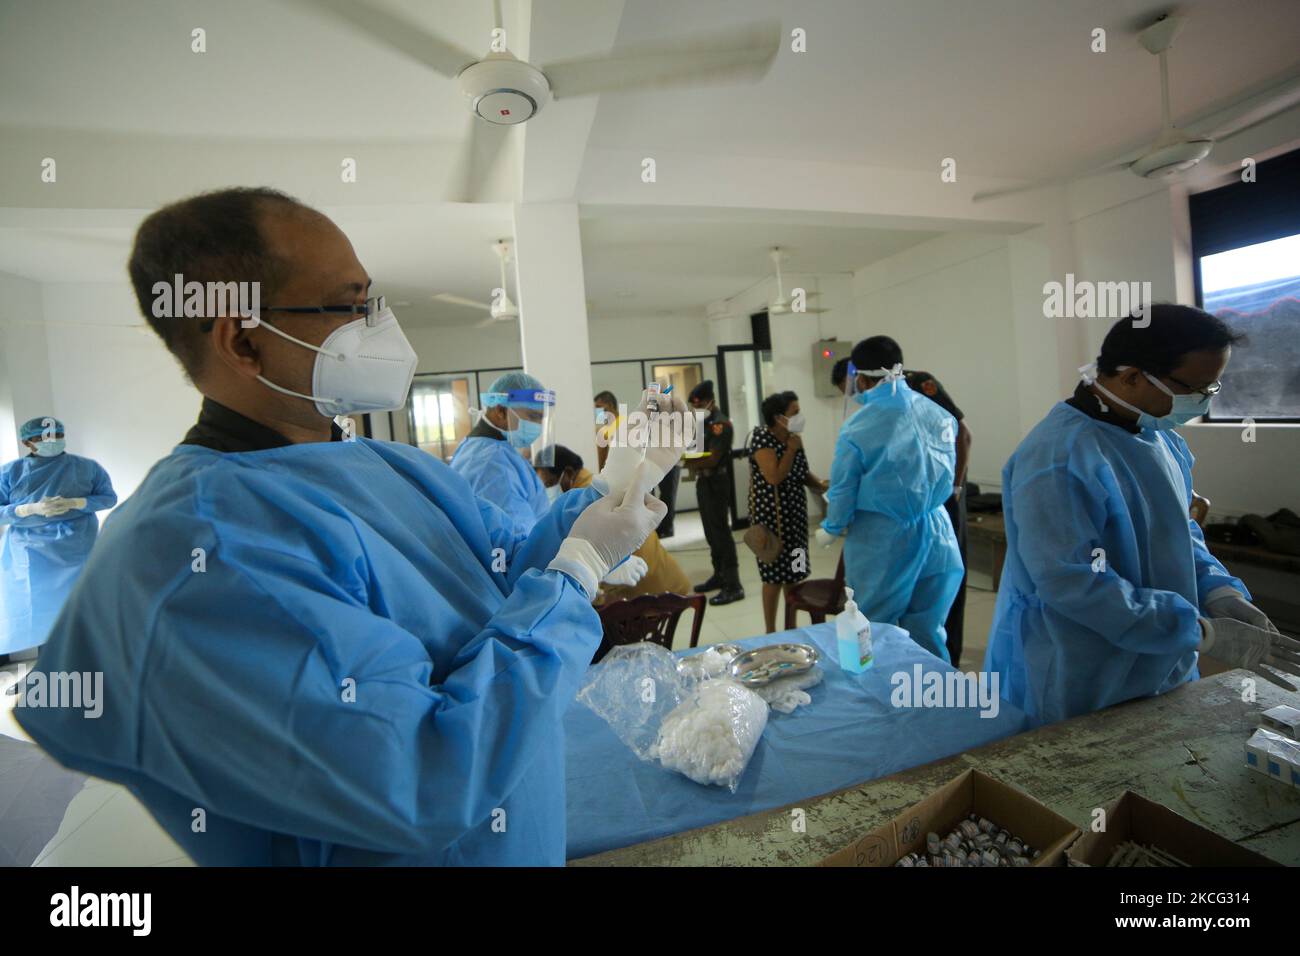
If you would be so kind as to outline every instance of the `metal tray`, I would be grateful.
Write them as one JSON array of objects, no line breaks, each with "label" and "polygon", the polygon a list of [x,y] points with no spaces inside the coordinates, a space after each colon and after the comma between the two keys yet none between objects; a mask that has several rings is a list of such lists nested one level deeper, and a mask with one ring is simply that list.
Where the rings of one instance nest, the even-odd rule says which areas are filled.
[{"label": "metal tray", "polygon": [[782,643],[758,648],[741,654],[732,661],[729,668],[731,675],[746,686],[761,686],[780,678],[803,673],[815,666],[821,657],[815,646],[806,644]]}]

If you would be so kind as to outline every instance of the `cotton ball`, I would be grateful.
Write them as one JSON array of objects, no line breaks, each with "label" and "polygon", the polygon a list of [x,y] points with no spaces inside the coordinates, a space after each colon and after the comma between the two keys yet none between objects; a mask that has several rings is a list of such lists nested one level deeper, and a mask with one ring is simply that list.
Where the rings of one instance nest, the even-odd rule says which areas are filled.
[{"label": "cotton ball", "polygon": [[651,749],[650,756],[658,759],[665,768],[680,772],[698,783],[729,786],[733,789],[749,760],[767,722],[767,704],[751,691],[732,681],[705,681],[694,695],[673,710],[662,723],[657,740]]}]

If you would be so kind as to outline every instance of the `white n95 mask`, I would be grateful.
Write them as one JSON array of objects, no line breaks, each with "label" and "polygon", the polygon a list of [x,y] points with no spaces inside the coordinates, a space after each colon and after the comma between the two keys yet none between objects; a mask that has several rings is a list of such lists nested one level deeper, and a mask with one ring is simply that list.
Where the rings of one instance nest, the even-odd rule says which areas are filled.
[{"label": "white n95 mask", "polygon": [[348,414],[396,410],[404,406],[413,378],[418,358],[391,309],[385,308],[340,326],[318,347],[302,341],[267,323],[261,326],[294,343],[317,352],[313,375],[313,394],[305,395],[280,386],[259,375],[257,380],[276,391],[315,402],[318,413],[327,418]]}]

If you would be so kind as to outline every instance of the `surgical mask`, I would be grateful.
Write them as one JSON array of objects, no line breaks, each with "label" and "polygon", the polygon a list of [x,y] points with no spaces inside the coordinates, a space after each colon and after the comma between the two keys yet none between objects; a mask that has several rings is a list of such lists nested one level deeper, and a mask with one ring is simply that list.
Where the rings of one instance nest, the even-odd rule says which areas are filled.
[{"label": "surgical mask", "polygon": [[545,489],[548,500],[552,502],[558,499],[562,492],[562,490],[558,482],[556,484],[549,486]]},{"label": "surgical mask", "polygon": [[607,412],[603,409],[597,408],[595,411],[595,425],[603,425],[606,421]]},{"label": "surgical mask", "polygon": [[541,424],[526,420],[520,420],[516,429],[506,432],[507,439],[513,448],[523,448],[532,445],[541,435],[543,430]]},{"label": "surgical mask", "polygon": [[[1171,411],[1162,416],[1154,416],[1120,399],[1095,380],[1095,366],[1091,365],[1081,370],[1085,373],[1084,382],[1090,384],[1116,404],[1138,415],[1138,427],[1156,430],[1172,430],[1208,413],[1213,397],[1200,393],[1180,395],[1174,393],[1155,377],[1144,371],[1143,375],[1159,389],[1172,398]],[[1129,366],[1116,366],[1117,371],[1127,370]]]},{"label": "surgical mask", "polygon": [[54,457],[63,453],[65,448],[65,440],[59,439],[53,439],[49,440],[44,440],[36,443],[36,455],[43,457]]},{"label": "surgical mask", "polygon": [[541,436],[543,429],[541,424],[519,418],[515,429],[504,429],[497,426],[489,419],[484,414],[481,420],[504,436],[512,448],[521,449],[530,446]]},{"label": "surgical mask", "polygon": [[786,418],[786,427],[789,432],[795,434],[800,434],[804,429],[806,420],[802,412]]},{"label": "surgical mask", "polygon": [[391,309],[385,308],[378,313],[346,323],[332,332],[319,347],[300,340],[264,322],[261,326],[294,343],[317,352],[312,381],[313,394],[305,395],[280,386],[259,375],[258,380],[277,392],[313,401],[319,413],[328,418],[347,414],[395,410],[404,407],[418,359]]}]

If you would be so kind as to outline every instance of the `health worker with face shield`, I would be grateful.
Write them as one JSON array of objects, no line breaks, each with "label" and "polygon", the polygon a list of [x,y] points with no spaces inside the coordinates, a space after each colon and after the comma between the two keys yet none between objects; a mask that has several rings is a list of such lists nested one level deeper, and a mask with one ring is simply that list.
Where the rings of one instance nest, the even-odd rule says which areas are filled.
[{"label": "health worker with face shield", "polygon": [[64,424],[48,415],[31,419],[21,426],[19,437],[28,454],[0,468],[0,614],[0,658],[36,656],[27,652],[43,643],[85,563],[100,529],[95,512],[112,508],[118,500],[108,474],[96,461],[66,452]]},{"label": "health worker with face shield", "polygon": [[944,661],[949,661],[944,623],[965,575],[956,536],[944,506],[954,489],[957,421],[943,408],[909,386],[893,341],[877,337],[857,343],[852,354],[846,400],[856,407],[840,429],[831,469],[827,514],[815,536],[821,545],[829,546],[837,536],[844,536],[845,583],[854,590],[854,600],[867,619],[904,627],[916,643]]},{"label": "health worker with face shield", "polygon": [[[592,602],[599,580],[643,542],[664,511],[646,492],[664,473],[658,463],[566,495],[519,541],[510,518],[444,463],[408,444],[344,438],[331,416],[403,408],[417,359],[392,311],[376,296],[348,238],[327,217],[272,189],[227,189],[176,202],[149,215],[137,232],[128,270],[143,314],[204,397],[198,423],[110,518],[38,662],[37,670],[103,673],[103,711],[94,721],[73,708],[18,708],[19,723],[45,749],[68,767],[125,784],[195,861],[215,865],[562,865],[565,861],[564,714],[602,637]],[[262,307],[255,317],[227,310],[198,319],[157,317],[153,290],[181,274],[189,281],[258,282]],[[206,811],[201,833],[192,826],[196,806]]]},{"label": "health worker with face shield", "polygon": [[1243,668],[1290,690],[1295,688],[1274,671],[1300,676],[1300,643],[1279,634],[1267,616],[1251,603],[1250,592],[1209,553],[1199,526],[1190,517],[1193,457],[1177,429],[1208,411],[1239,335],[1217,317],[1192,307],[1157,303],[1141,314],[1120,320],[1107,332],[1096,365],[1087,367],[1072,397],[1057,404],[1020,444],[1002,471],[1007,552],[984,669],[1000,674],[1000,693],[1038,724],[1054,722],[1134,698],[1160,694],[1198,676],[1198,651]]},{"label": "health worker with face shield", "polygon": [[536,378],[523,372],[509,372],[498,377],[481,397],[483,407],[476,425],[458,447],[450,462],[451,467],[467,481],[476,494],[494,503],[510,517],[517,538],[524,539],[550,507],[545,487],[535,473],[534,466],[552,464],[544,458],[553,454],[554,444],[552,410],[555,402],[555,392],[546,390]]}]

